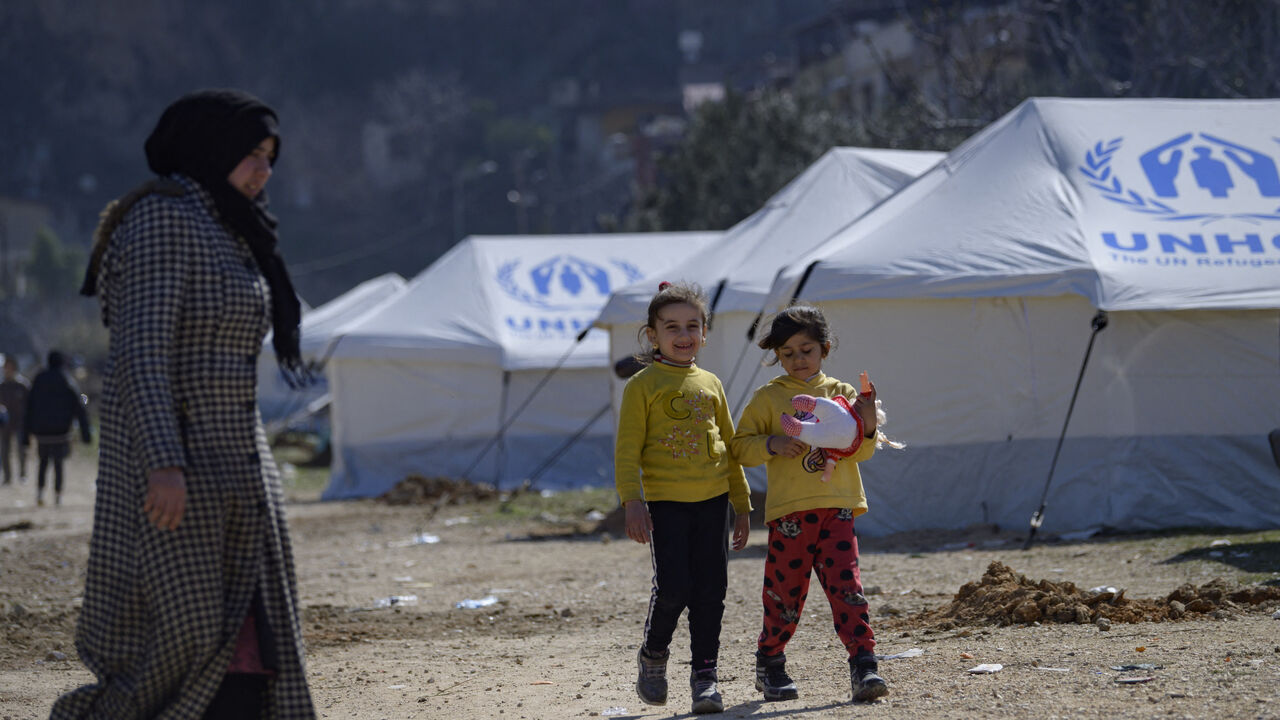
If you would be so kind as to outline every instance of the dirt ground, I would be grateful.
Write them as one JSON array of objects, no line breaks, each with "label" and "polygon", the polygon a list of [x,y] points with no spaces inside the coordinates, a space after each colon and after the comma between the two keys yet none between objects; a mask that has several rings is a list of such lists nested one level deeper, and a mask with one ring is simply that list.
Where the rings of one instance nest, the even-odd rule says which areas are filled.
[{"label": "dirt ground", "polygon": [[[1280,566],[1280,531],[1257,533],[1201,532],[1046,542],[1021,550],[1024,529],[973,528],[969,531],[861,540],[862,568],[882,655],[918,650],[923,654],[881,661],[892,694],[874,704],[852,705],[843,651],[830,628],[830,611],[815,582],[797,635],[788,648],[789,668],[801,688],[800,700],[765,704],[753,687],[753,650],[758,626],[765,532],[754,529],[748,549],[733,555],[722,642],[721,685],[728,717],[773,718],[1165,718],[1280,718]],[[297,491],[290,507],[313,693],[322,718],[465,718],[688,717],[687,666],[673,661],[671,703],[664,708],[645,707],[634,693],[634,657],[647,604],[650,571],[647,549],[629,541],[579,531],[593,526],[582,506],[551,497],[545,508],[503,513],[497,500],[439,507],[362,502],[320,503]],[[74,624],[82,588],[92,510],[92,461],[77,447],[63,506],[35,508],[33,485],[0,487],[0,720],[43,718],[57,694],[91,680],[72,647]],[[673,650],[674,659],[688,658],[687,632],[682,622]],[[1003,665],[994,675],[967,672],[981,663]],[[468,610],[454,603],[489,599],[492,604]]]}]

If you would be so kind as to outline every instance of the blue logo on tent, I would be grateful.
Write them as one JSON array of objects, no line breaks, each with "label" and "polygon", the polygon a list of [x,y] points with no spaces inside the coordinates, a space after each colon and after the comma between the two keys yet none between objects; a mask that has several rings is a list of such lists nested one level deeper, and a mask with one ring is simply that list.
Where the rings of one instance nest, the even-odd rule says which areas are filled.
[{"label": "blue logo on tent", "polygon": [[614,259],[609,261],[612,268],[570,255],[556,255],[533,266],[522,269],[523,260],[512,260],[501,265],[497,274],[498,285],[507,294],[519,301],[544,310],[598,309],[604,300],[617,286],[637,280],[644,274],[628,261]]},{"label": "blue logo on tent", "polygon": [[[1259,221],[1280,219],[1280,176],[1275,158],[1261,151],[1213,134],[1188,132],[1146,150],[1138,156],[1138,163],[1150,188],[1150,194],[1144,193],[1145,187],[1124,183],[1114,169],[1113,160],[1125,141],[1123,137],[1098,142],[1085,153],[1084,162],[1078,169],[1104,198],[1134,212],[1165,221],[1199,221],[1206,223],[1224,219]],[[1225,201],[1234,208],[1256,206],[1256,211],[1224,212],[1220,209]]]}]

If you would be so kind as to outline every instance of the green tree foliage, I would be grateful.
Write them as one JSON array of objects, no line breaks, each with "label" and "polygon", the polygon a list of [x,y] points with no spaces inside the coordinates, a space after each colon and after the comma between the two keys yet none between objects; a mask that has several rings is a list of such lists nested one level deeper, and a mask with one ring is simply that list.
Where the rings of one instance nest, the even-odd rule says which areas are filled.
[{"label": "green tree foliage", "polygon": [[749,96],[730,92],[722,102],[704,103],[695,113],[682,144],[660,162],[660,187],[644,200],[628,222],[630,228],[686,230],[723,230],[758,209],[765,201],[832,146],[856,144],[866,136],[856,124],[819,98],[797,97],[785,91],[767,90]]},{"label": "green tree foliage", "polygon": [[64,246],[55,233],[45,226],[37,231],[25,269],[26,276],[31,286],[29,293],[41,301],[63,303],[74,298],[79,283],[82,266],[81,254],[77,249]]}]

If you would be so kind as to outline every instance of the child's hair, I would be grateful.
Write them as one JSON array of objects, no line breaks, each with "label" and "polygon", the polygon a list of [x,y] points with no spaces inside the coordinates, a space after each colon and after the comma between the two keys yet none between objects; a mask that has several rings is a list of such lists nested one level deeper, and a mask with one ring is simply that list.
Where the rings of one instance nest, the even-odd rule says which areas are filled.
[{"label": "child's hair", "polygon": [[778,360],[776,350],[782,346],[794,335],[802,332],[818,343],[824,346],[823,357],[827,355],[828,351],[838,344],[822,311],[811,305],[798,304],[789,306],[778,313],[772,318],[767,331],[757,344],[763,349],[776,351],[765,359],[765,365],[777,364]]},{"label": "child's hair", "polygon": [[658,313],[667,306],[677,304],[688,304],[699,311],[704,329],[708,322],[708,301],[700,286],[696,284],[683,282],[672,283],[664,281],[659,284],[658,291],[651,300],[648,306],[646,324],[639,330],[637,339],[641,342],[642,351],[634,357],[645,364],[653,361],[657,348],[648,345],[645,329],[657,330]]},{"label": "child's hair", "polygon": [[[757,343],[762,349],[775,351],[764,360],[766,366],[778,363],[777,350],[796,334],[802,332],[815,341],[824,346],[823,358],[837,345],[837,340],[821,310],[815,306],[802,304],[794,304],[782,310],[773,317],[765,334]],[[877,448],[887,445],[896,449],[905,449],[905,443],[889,438],[880,428],[887,420],[880,400],[876,399],[877,428],[875,441]]]}]

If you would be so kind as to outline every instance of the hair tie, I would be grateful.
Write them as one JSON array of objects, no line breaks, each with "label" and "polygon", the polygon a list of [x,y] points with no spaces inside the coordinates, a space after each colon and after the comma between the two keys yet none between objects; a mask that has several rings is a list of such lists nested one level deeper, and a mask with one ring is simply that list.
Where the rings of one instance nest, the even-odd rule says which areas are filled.
[{"label": "hair tie", "polygon": [[670,287],[671,283],[667,281],[661,281],[658,286],[658,291],[661,292]]}]

